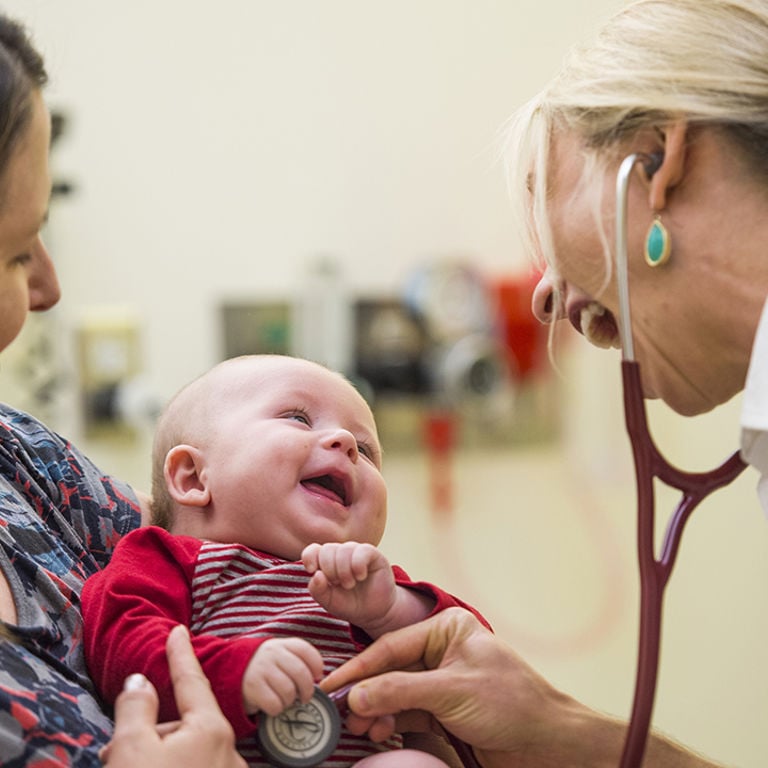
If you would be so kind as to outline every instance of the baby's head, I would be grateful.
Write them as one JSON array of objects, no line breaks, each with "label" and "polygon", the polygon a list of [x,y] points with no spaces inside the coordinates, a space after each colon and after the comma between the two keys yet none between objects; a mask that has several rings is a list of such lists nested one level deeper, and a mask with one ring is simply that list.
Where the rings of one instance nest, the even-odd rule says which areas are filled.
[{"label": "baby's head", "polygon": [[345,377],[318,364],[302,359],[276,355],[253,355],[226,360],[182,389],[169,403],[158,421],[153,452],[153,522],[175,533],[224,542],[237,542],[288,560],[297,560],[307,543],[351,540],[378,544],[384,532],[386,516],[386,489],[381,470],[381,449],[372,412],[364,399]]}]

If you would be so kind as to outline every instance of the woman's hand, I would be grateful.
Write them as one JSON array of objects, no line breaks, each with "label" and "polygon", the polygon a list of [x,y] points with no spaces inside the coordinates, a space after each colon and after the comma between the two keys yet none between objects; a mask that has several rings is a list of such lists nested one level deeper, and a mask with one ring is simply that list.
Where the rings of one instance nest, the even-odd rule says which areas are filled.
[{"label": "woman's hand", "polygon": [[173,725],[157,727],[158,698],[154,688],[141,674],[129,677],[123,691],[116,700],[115,713],[116,724],[112,741],[102,750],[101,759],[111,768],[179,768],[246,768],[246,763],[235,750],[233,730],[220,709],[192,649],[187,631],[183,626],[177,626],[170,633],[166,647],[174,692],[181,720]]},{"label": "woman's hand", "polygon": [[361,680],[350,691],[348,699],[354,729],[359,732],[365,725],[376,728],[382,726],[381,716],[398,714],[398,730],[428,727],[423,714],[427,712],[455,736],[473,746],[480,762],[486,766],[552,766],[563,749],[563,764],[568,764],[567,744],[557,742],[574,736],[574,730],[583,719],[590,720],[590,711],[557,691],[520,659],[511,648],[491,633],[468,611],[452,607],[429,619],[383,636],[359,655],[332,672],[320,685],[329,693],[352,681]]}]

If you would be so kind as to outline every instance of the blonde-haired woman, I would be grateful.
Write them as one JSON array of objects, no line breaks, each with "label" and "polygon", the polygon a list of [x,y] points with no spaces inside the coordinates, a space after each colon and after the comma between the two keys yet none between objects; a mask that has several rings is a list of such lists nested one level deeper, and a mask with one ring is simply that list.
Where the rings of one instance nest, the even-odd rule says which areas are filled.
[{"label": "blonde-haired woman", "polygon": [[[568,319],[588,340],[602,347],[619,346],[618,299],[613,263],[616,175],[624,158],[635,153],[642,157],[628,184],[628,268],[633,314],[632,336],[646,398],[660,398],[679,414],[696,415],[721,404],[746,387],[742,423],[742,456],[763,474],[768,468],[768,315],[764,311],[768,289],[768,7],[767,0],[639,0],[609,20],[591,46],[575,49],[554,81],[510,120],[508,155],[512,187],[532,255],[541,259],[546,269],[534,295],[533,310],[542,323]],[[483,766],[618,766],[627,725],[592,711],[552,687],[509,649],[468,617],[448,612],[431,621],[384,638],[336,673],[327,685],[371,677],[353,688],[349,701],[357,717],[367,718],[410,710],[425,710],[471,745]],[[709,762],[655,734],[648,742],[643,766],[712,766]],[[396,671],[414,663],[429,669],[423,675]]]}]

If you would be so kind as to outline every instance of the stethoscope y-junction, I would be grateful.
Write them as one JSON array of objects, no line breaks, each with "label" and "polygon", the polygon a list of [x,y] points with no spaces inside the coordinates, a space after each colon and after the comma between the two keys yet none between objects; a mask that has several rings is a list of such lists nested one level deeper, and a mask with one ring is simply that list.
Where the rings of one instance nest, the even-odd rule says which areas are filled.
[{"label": "stethoscope y-junction", "polygon": [[[737,452],[712,471],[695,473],[681,471],[667,462],[656,447],[649,432],[638,364],[635,360],[631,324],[628,277],[627,242],[627,197],[630,178],[636,164],[642,163],[648,176],[652,175],[661,160],[658,155],[632,154],[624,159],[618,172],[616,186],[616,274],[620,312],[619,325],[622,349],[622,373],[626,427],[631,442],[635,467],[637,495],[637,552],[640,576],[640,630],[635,691],[631,719],[620,764],[620,768],[639,768],[643,759],[654,701],[658,671],[663,595],[677,555],[684,526],[696,506],[714,491],[732,482],[746,466]],[[657,560],[654,544],[655,516],[654,478],[668,486],[678,489],[682,495],[670,519],[664,536],[660,555]]]}]

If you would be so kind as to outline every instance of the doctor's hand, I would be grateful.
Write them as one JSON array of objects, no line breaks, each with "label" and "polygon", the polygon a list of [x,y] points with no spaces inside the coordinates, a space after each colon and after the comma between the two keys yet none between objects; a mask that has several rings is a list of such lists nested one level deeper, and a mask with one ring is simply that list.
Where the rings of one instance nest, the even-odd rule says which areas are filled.
[{"label": "doctor's hand", "polygon": [[455,736],[473,746],[478,760],[488,768],[519,766],[549,766],[569,763],[568,741],[581,721],[589,721],[594,713],[556,690],[520,659],[511,648],[485,628],[469,611],[452,607],[422,622],[383,636],[357,656],[340,667],[323,680],[320,687],[329,693],[352,681],[361,680],[349,692],[349,726],[358,733],[382,723],[381,716],[398,715],[398,730],[423,730],[429,727],[424,714],[428,713]]},{"label": "doctor's hand", "polygon": [[[358,679],[350,691],[348,725],[358,733],[382,728],[388,716],[397,715],[397,731],[428,730],[436,721],[471,747],[483,768],[552,768],[556,766],[618,766],[626,734],[626,723],[596,712],[557,690],[525,663],[511,648],[483,626],[469,611],[452,607],[424,621],[382,636],[363,652],[328,675],[319,686],[328,693]],[[715,764],[658,734],[649,735],[643,768],[715,768]]]},{"label": "doctor's hand", "polygon": [[100,753],[102,761],[110,768],[178,768],[246,768],[246,762],[236,753],[234,734],[230,725],[222,713],[192,649],[187,630],[178,625],[170,633],[166,648],[174,692],[181,720],[173,724],[157,725],[158,701],[157,693],[149,681],[141,675],[130,676],[115,705],[115,730],[112,740]]}]

